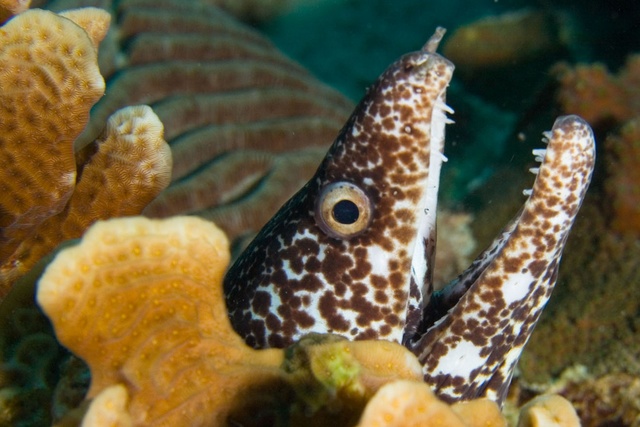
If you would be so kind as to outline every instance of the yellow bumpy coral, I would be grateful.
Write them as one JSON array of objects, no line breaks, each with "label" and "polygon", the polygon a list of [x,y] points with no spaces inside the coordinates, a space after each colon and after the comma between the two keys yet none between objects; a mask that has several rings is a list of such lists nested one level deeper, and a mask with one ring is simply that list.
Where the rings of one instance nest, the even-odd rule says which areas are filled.
[{"label": "yellow bumpy coral", "polygon": [[31,10],[19,15],[7,22],[0,30],[0,163],[2,167],[0,182],[0,226],[4,230],[0,239],[0,260],[6,259],[25,236],[29,235],[34,226],[63,209],[75,185],[76,168],[73,150],[73,142],[86,125],[90,108],[104,93],[105,85],[97,64],[97,52],[92,41],[81,27],[69,20],[47,11]]},{"label": "yellow bumpy coral", "polygon": [[171,160],[170,148],[163,138],[163,125],[149,106],[135,106],[121,109],[110,117],[103,135],[76,155],[81,175],[70,198],[62,212],[45,220],[32,235],[24,240],[10,259],[20,261],[14,264],[13,274],[23,273],[62,241],[81,237],[84,231],[95,221],[114,217],[136,215],[170,182]]},{"label": "yellow bumpy coral", "polygon": [[39,283],[37,300],[53,323],[60,342],[88,363],[92,376],[89,397],[94,397],[112,385],[120,383],[127,387],[129,399],[127,407],[134,425],[174,426],[187,425],[223,425],[234,410],[233,403],[242,401],[250,406],[249,387],[258,388],[264,383],[267,390],[254,396],[270,395],[270,389],[283,389],[279,368],[283,356],[280,350],[257,351],[247,347],[230,326],[222,293],[221,281],[229,259],[227,239],[214,224],[195,217],[179,217],[166,220],[153,220],[137,217],[99,222],[88,230],[80,245],[62,251],[48,268]]},{"label": "yellow bumpy coral", "polygon": [[97,47],[109,28],[110,14],[94,7],[65,11],[59,15],[41,10],[30,10],[15,17],[2,28],[0,61],[0,162],[4,165],[0,175],[0,226],[3,232],[0,238],[0,299],[5,296],[13,282],[62,241],[80,237],[86,228],[96,220],[119,216],[136,215],[169,184],[172,165],[170,149],[164,139],[164,126],[148,106],[127,107],[116,112],[109,118],[105,131],[95,142],[74,154],[74,141],[87,122],[90,109],[104,91],[104,83],[97,66]]}]

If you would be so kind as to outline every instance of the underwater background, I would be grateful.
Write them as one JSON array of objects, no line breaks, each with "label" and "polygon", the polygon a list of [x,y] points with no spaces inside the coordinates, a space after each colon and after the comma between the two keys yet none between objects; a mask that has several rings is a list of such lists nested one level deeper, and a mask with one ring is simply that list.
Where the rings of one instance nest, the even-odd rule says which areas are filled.
[{"label": "underwater background", "polygon": [[[420,48],[439,25],[448,29],[440,51],[457,66],[447,99],[455,124],[447,127],[446,157],[441,179],[440,206],[448,222],[440,227],[441,255],[450,269],[439,280],[448,281],[483,249],[526,199],[521,193],[534,182],[527,169],[536,165],[530,150],[542,147],[541,137],[559,114],[580,114],[595,130],[598,157],[593,182],[565,249],[556,289],[521,359],[510,397],[514,407],[543,392],[556,392],[571,400],[585,426],[640,426],[640,132],[640,3],[634,0],[604,1],[435,1],[401,0],[195,1],[182,12],[162,2],[156,7],[145,1],[43,1],[32,1],[32,6],[56,11],[81,6],[99,6],[112,12],[112,29],[100,48],[100,70],[107,83],[106,94],[91,111],[91,121],[75,146],[86,145],[100,133],[108,115],[121,106],[147,102],[159,113],[174,157],[172,185],[146,208],[145,215],[161,218],[186,212],[214,220],[228,233],[237,252],[273,213],[310,176],[352,108],[375,78],[400,55]],[[51,416],[78,403],[89,381],[86,370],[54,341],[45,320],[31,311],[32,298],[21,297],[0,306],[2,372],[0,376],[0,425],[50,425]],[[229,44],[227,57],[240,58],[245,54],[273,64],[287,92],[241,98],[231,86],[216,106],[196,107],[192,97],[181,103],[180,95],[219,91],[208,78],[219,58],[208,57],[210,48],[154,51],[144,58],[145,44],[164,35],[213,31],[203,24],[215,3],[227,8],[241,23],[233,33],[248,44]],[[206,151],[202,142],[219,138],[225,147]],[[203,116],[191,123],[184,117],[198,110]],[[154,16],[166,8],[171,10],[172,19]],[[72,379],[59,386],[62,372]],[[289,107],[273,108],[275,101]],[[201,75],[193,64],[206,69]]]}]

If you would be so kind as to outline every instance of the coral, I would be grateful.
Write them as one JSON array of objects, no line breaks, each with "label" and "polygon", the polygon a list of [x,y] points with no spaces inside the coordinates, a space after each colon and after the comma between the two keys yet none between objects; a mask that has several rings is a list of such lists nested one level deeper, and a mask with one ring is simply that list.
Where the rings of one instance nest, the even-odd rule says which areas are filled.
[{"label": "coral", "polygon": [[605,141],[606,157],[605,165],[608,176],[605,182],[605,190],[610,202],[611,216],[610,225],[614,231],[621,233],[631,233],[640,237],[640,186],[638,186],[640,179],[640,115],[624,123],[618,133],[610,134]]},{"label": "coral", "polygon": [[0,0],[0,24],[4,23],[7,20],[13,16],[23,12],[28,9],[30,2],[29,0]]},{"label": "coral", "polygon": [[[97,66],[97,45],[106,33],[110,17],[105,11],[89,8],[66,12],[60,16],[47,11],[33,10],[22,13],[3,26],[4,37],[2,85],[6,87],[23,87],[29,89],[3,91],[0,104],[4,111],[0,122],[1,156],[7,178],[3,179],[1,196],[3,236],[0,245],[0,296],[4,297],[14,280],[27,271],[43,256],[64,240],[80,237],[85,228],[94,221],[112,216],[137,214],[168,184],[172,156],[163,138],[163,126],[149,107],[132,107],[120,110],[109,118],[106,129],[100,138],[75,154],[72,146],[88,120],[89,109],[104,92],[104,83]],[[87,32],[69,19],[86,25]],[[38,40],[38,49],[32,47]]]},{"label": "coral", "polygon": [[56,382],[57,368],[64,358],[65,352],[57,342],[50,324],[46,318],[37,308],[34,303],[34,283],[40,275],[50,257],[46,258],[19,279],[9,294],[0,304],[0,408],[0,425],[22,426],[39,425],[48,425],[52,422],[49,410],[51,394]]},{"label": "coral", "polygon": [[82,420],[82,427],[103,427],[107,426],[120,427],[125,427],[133,425],[132,419],[125,409],[128,402],[128,393],[125,386],[118,384],[106,388],[91,402]]},{"label": "coral", "polygon": [[623,123],[640,114],[640,83],[637,76],[640,71],[640,55],[636,54],[628,57],[625,65],[616,75],[612,75],[603,64],[597,63],[589,65],[583,64],[572,67],[565,63],[558,64],[553,71],[559,84],[556,96],[562,110],[580,115],[595,126],[601,125],[611,121],[615,124]]},{"label": "coral", "polygon": [[576,411],[568,400],[559,395],[542,395],[533,399],[521,408],[520,416],[518,420],[518,427],[580,427],[581,424]]},{"label": "coral", "polygon": [[320,0],[210,0],[210,2],[222,7],[239,18],[252,21],[263,21],[267,20],[294,8],[297,4],[303,4],[308,5],[312,3],[318,3]]},{"label": "coral", "polygon": [[12,268],[5,269],[5,280],[26,271],[59,243],[66,240],[80,237],[86,228],[98,219],[138,214],[170,181],[171,153],[162,136],[164,128],[149,106],[125,107],[110,117],[103,135],[76,155],[78,160],[79,176],[72,195],[60,213],[45,220],[30,237],[25,238],[9,260]]},{"label": "coral", "polygon": [[314,424],[325,425],[330,421],[352,426],[375,391],[385,384],[401,378],[421,382],[421,367],[417,359],[402,346],[395,343],[384,341],[351,341],[336,335],[309,334],[285,350],[285,362],[281,367],[287,375],[286,379],[296,393],[296,400],[290,424],[297,425],[305,423],[305,418],[311,414],[315,415]]},{"label": "coral", "polygon": [[466,25],[457,28],[447,40],[443,48],[444,55],[459,67],[469,69],[487,67],[498,67],[517,63],[558,48],[559,44],[559,39],[554,28],[552,17],[542,12],[527,9],[514,12],[509,12],[501,15],[485,17]]},{"label": "coral", "polygon": [[506,421],[501,415],[498,406],[492,401],[485,399],[457,404],[451,407],[438,399],[426,384],[414,381],[395,381],[380,388],[368,404],[357,427],[452,426],[450,427],[481,426],[506,427]]},{"label": "coral", "polygon": [[[212,224],[195,217],[179,217],[163,221],[153,221],[138,217],[98,223],[87,231],[80,245],[61,252],[47,269],[39,284],[37,300],[52,321],[59,341],[88,363],[91,370],[91,384],[88,397],[96,397],[103,389],[122,382],[129,390],[128,408],[136,424],[176,425],[187,416],[194,425],[210,420],[220,422],[228,417],[232,401],[247,393],[247,387],[277,377],[277,367],[282,361],[282,353],[278,351],[257,352],[248,348],[229,326],[219,284],[229,259],[227,241],[223,233]],[[251,360],[248,369],[242,369],[242,363]]]},{"label": "coral", "polygon": [[615,425],[636,426],[640,421],[640,377],[619,373],[600,376],[579,381],[573,381],[556,390],[572,402],[579,415],[584,427],[592,427],[608,425]]},{"label": "coral", "polygon": [[[6,261],[21,241],[32,232],[34,227],[63,209],[74,188],[76,171],[73,149],[73,142],[85,126],[90,109],[104,92],[104,83],[97,66],[97,53],[92,41],[81,27],[50,12],[31,10],[16,17],[2,27],[2,37],[0,85],[3,89],[0,98],[1,117],[0,124],[0,161],[4,165],[0,196],[2,236],[0,243],[0,261]],[[97,19],[108,19],[108,15],[97,14]]]}]

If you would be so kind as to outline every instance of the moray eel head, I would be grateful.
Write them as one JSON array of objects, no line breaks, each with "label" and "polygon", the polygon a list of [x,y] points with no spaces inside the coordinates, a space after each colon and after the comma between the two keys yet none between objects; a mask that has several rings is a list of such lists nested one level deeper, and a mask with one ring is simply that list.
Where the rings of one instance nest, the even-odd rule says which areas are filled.
[{"label": "moray eel head", "polygon": [[424,301],[428,300],[435,234],[435,213],[440,167],[443,158],[444,128],[447,123],[445,93],[455,67],[435,51],[445,30],[439,29],[421,50],[404,56],[389,67],[369,89],[336,139],[312,179],[278,211],[229,270],[225,279],[225,290],[232,323],[248,344],[258,348],[287,346],[308,332],[337,333],[352,339],[385,339],[400,342],[406,330],[413,328],[419,321]]}]

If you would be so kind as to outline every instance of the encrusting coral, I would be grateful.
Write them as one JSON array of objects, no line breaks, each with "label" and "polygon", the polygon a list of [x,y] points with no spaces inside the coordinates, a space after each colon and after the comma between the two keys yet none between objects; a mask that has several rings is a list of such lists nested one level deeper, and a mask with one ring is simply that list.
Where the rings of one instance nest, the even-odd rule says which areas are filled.
[{"label": "encrusting coral", "polygon": [[615,75],[611,74],[603,63],[581,64],[572,67],[566,63],[560,63],[552,70],[559,84],[557,99],[563,111],[571,111],[578,114],[597,127],[604,122],[611,121],[620,124],[640,114],[640,83],[637,78],[640,67],[640,54],[629,55],[623,68]]},{"label": "encrusting coral", "polygon": [[487,399],[480,399],[475,401],[458,403],[450,406],[438,399],[426,384],[414,381],[396,381],[382,386],[367,406],[357,427],[392,427],[447,426],[451,427],[480,426],[506,427],[506,421],[495,403]]},{"label": "encrusting coral", "polygon": [[[61,211],[71,195],[75,184],[76,166],[73,151],[73,142],[83,129],[91,107],[104,94],[104,82],[97,67],[97,53],[92,41],[81,27],[50,12],[34,10],[23,13],[2,26],[0,88],[0,106],[2,110],[0,122],[0,160],[4,166],[0,199],[3,232],[0,247],[0,259],[6,260],[25,237],[31,234],[33,227]],[[109,21],[109,16],[96,11],[96,18]]]},{"label": "encrusting coral", "polygon": [[557,99],[562,111],[576,111],[597,126],[600,132],[606,136],[605,153],[606,178],[604,188],[606,195],[611,228],[618,233],[630,233],[636,236],[640,235],[640,193],[637,189],[639,129],[640,117],[640,54],[631,54],[617,74],[610,73],[604,64],[599,63],[570,66],[565,63],[558,64],[553,70],[559,83]]},{"label": "encrusting coral", "polygon": [[640,188],[638,184],[640,180],[640,114],[624,124],[617,133],[610,134],[605,141],[606,155],[607,159],[606,168],[608,177],[605,183],[605,189],[610,202],[611,216],[611,226],[613,230],[623,233],[628,232],[640,237]]},{"label": "encrusting coral", "polygon": [[[104,82],[97,67],[97,45],[107,32],[110,15],[100,9],[86,8],[57,15],[48,11],[30,10],[17,16],[2,27],[2,72],[0,76],[2,117],[0,121],[0,159],[4,165],[0,199],[3,233],[0,245],[0,297],[4,296],[15,279],[28,270],[43,256],[64,240],[80,237],[87,226],[96,220],[114,216],[138,214],[170,181],[171,153],[163,137],[163,126],[150,108],[145,106],[124,108],[111,116],[103,133],[97,140],[78,152],[74,152],[74,142],[86,124],[91,107],[104,94]],[[87,27],[78,26],[73,20]]]}]

